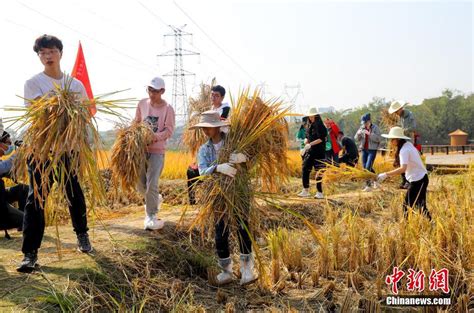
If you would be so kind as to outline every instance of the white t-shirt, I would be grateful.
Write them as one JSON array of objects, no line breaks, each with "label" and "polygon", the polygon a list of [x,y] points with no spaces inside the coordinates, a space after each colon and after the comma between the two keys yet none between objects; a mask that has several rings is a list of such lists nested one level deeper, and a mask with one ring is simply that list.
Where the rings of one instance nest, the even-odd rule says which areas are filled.
[{"label": "white t-shirt", "polygon": [[409,182],[413,182],[421,180],[427,173],[427,171],[423,163],[419,152],[412,143],[407,141],[402,147],[399,154],[400,160],[400,165],[407,165],[407,169],[405,173],[406,178]]},{"label": "white t-shirt", "polygon": [[[64,77],[58,80],[48,76],[43,72],[42,72],[25,81],[24,90],[25,105],[28,105],[30,100],[43,96],[49,93],[55,89],[55,84],[60,86],[64,88],[66,81],[70,80],[71,78],[68,74],[62,76]],[[87,99],[87,94],[82,82],[72,77],[70,88],[71,91],[79,93],[81,96],[81,98]]]},{"label": "white t-shirt", "polygon": [[[216,108],[215,109],[212,105],[210,111],[214,111],[219,113],[220,116],[222,116],[223,110],[224,108],[229,107],[230,109],[230,105],[227,103],[222,103],[220,107]],[[227,126],[222,126],[224,127],[220,127],[221,132],[223,132],[226,134],[228,134],[229,130],[229,127]],[[230,110],[229,113],[226,120],[229,120],[230,116]]]},{"label": "white t-shirt", "polygon": [[[224,108],[229,107],[231,106],[227,103],[221,103],[221,106],[217,108],[214,108],[212,105],[210,110],[218,112],[220,116],[222,116],[223,110]],[[227,120],[230,116],[230,111],[229,114],[227,117]]]}]

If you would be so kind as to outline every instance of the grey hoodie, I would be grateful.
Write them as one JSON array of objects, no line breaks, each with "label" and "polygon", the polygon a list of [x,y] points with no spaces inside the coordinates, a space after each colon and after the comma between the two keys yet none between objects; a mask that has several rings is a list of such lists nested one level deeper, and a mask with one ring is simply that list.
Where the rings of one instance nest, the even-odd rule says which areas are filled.
[{"label": "grey hoodie", "polygon": [[[371,124],[371,131],[369,137],[369,142],[368,149],[371,150],[376,150],[379,148],[382,138],[380,130],[377,125],[373,124]],[[365,136],[364,132],[365,128],[363,124],[358,130],[356,133],[354,137],[356,141],[357,141],[359,145],[359,149],[362,150],[364,149],[365,141]]]}]

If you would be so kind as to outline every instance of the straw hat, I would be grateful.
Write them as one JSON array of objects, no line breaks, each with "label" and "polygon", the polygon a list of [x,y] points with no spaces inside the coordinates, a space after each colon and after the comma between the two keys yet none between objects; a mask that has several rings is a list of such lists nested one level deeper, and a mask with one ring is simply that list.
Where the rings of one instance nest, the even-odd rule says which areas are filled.
[{"label": "straw hat", "polygon": [[320,114],[319,110],[315,107],[311,107],[313,108],[310,108],[308,112],[304,115],[305,117],[320,115]]},{"label": "straw hat", "polygon": [[401,109],[408,104],[408,102],[400,100],[397,100],[392,102],[388,111],[390,115],[391,114],[394,113]]},{"label": "straw hat", "polygon": [[404,131],[403,130],[401,127],[395,126],[397,127],[392,127],[389,132],[389,134],[382,134],[382,137],[390,139],[403,139],[410,140],[412,139],[404,135]]},{"label": "straw hat", "polygon": [[202,113],[201,112],[199,123],[189,128],[193,129],[205,127],[220,127],[227,126],[230,124],[226,121],[222,121],[218,112],[214,111],[206,111]]}]

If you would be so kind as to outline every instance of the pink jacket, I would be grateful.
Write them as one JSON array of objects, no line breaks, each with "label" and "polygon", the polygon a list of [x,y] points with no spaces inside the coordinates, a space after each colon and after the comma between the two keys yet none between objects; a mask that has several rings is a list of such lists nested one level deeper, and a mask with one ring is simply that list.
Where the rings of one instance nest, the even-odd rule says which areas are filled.
[{"label": "pink jacket", "polygon": [[154,140],[152,144],[148,145],[147,149],[148,153],[161,154],[165,153],[166,142],[173,134],[175,126],[175,114],[173,108],[166,103],[158,107],[152,107],[149,97],[144,99],[140,100],[137,106],[136,115],[135,119],[140,122],[141,121],[147,122],[152,127],[154,134]]}]

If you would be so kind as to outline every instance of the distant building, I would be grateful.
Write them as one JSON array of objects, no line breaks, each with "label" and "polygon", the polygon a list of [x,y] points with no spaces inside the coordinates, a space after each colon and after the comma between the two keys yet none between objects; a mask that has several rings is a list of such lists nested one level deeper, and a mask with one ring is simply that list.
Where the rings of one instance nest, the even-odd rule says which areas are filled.
[{"label": "distant building", "polygon": [[333,113],[335,112],[335,108],[333,106],[329,106],[327,107],[320,107],[319,110],[321,113]]}]

